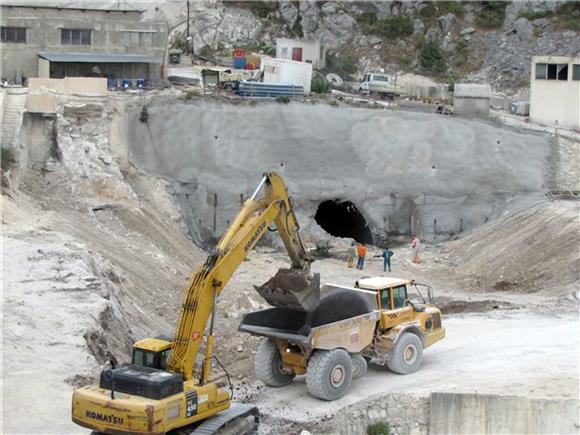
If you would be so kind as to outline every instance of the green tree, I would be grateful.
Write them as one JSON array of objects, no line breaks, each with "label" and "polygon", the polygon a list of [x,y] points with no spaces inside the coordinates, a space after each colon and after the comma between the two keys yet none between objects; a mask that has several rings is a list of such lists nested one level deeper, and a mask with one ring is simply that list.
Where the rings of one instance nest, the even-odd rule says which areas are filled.
[{"label": "green tree", "polygon": [[341,56],[334,52],[327,52],[326,59],[326,65],[325,72],[335,73],[344,79],[348,79],[348,77],[354,74],[358,71],[358,60],[354,56],[350,55],[346,55],[342,54]]},{"label": "green tree", "polygon": [[477,18],[477,23],[482,27],[490,29],[497,28],[502,26],[505,18],[505,10],[509,2],[497,0],[487,1],[481,2],[483,8],[479,14]]},{"label": "green tree", "polygon": [[385,19],[378,23],[377,27],[378,29],[378,33],[385,37],[390,38],[402,38],[410,36],[413,34],[413,23],[411,18],[405,17],[394,17]]},{"label": "green tree", "polygon": [[329,83],[319,78],[314,78],[311,82],[311,91],[315,93],[321,94],[330,93],[331,89],[331,87]]},{"label": "green tree", "polygon": [[438,44],[434,41],[430,41],[425,44],[421,50],[419,57],[420,63],[422,68],[427,72],[438,74],[443,72],[446,67],[446,63],[440,48]]}]

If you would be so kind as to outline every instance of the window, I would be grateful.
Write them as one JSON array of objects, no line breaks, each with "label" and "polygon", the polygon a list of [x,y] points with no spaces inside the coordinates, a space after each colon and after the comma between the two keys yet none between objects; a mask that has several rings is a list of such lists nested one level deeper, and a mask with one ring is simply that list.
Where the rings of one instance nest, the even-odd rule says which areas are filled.
[{"label": "window", "polygon": [[153,42],[153,32],[124,31],[124,40],[125,46],[132,47],[151,47]]},{"label": "window", "polygon": [[404,285],[393,288],[394,302],[394,308],[396,309],[405,307],[405,302],[407,299],[407,292],[406,287],[407,286]]},{"label": "window", "polygon": [[153,352],[146,352],[145,355],[145,363],[144,365],[148,367],[155,367],[155,353]]},{"label": "window", "polygon": [[568,79],[568,64],[559,64],[561,65],[557,65],[557,80],[567,81]]},{"label": "window", "polygon": [[73,29],[61,29],[61,45],[91,45],[91,30]]},{"label": "window", "polygon": [[551,80],[568,81],[568,64],[536,64],[535,75],[535,79]]},{"label": "window", "polygon": [[133,360],[132,362],[133,364],[143,366],[144,364],[144,352],[141,350],[134,349],[133,354]]},{"label": "window", "polygon": [[1,43],[26,43],[26,28],[22,27],[1,27]]},{"label": "window", "polygon": [[167,350],[160,353],[160,359],[159,368],[165,370],[167,367],[167,360],[169,356],[171,349],[167,349]]},{"label": "window", "polygon": [[547,64],[536,64],[535,74],[535,78],[538,79],[547,79]]},{"label": "window", "polygon": [[573,67],[573,73],[572,80],[579,81],[580,79],[580,64],[574,64]]},{"label": "window", "polygon": [[391,309],[390,290],[391,289],[383,289],[381,292],[381,305],[382,309]]},{"label": "window", "polygon": [[155,368],[155,352],[146,351],[138,349],[134,349],[133,354],[132,363],[136,365]]},{"label": "window", "polygon": [[281,57],[285,59],[287,58],[288,54],[288,49],[287,47],[283,47],[281,53]]}]

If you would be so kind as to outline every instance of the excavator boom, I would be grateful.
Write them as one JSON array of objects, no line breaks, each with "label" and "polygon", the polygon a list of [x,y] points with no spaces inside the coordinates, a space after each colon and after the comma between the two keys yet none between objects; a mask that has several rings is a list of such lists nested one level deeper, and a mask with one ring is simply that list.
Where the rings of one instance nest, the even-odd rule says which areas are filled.
[{"label": "excavator boom", "polygon": [[[299,227],[285,185],[279,176],[274,173],[266,173],[253,195],[245,203],[235,219],[204,263],[193,275],[184,298],[168,364],[170,371],[183,374],[185,379],[191,378],[194,364],[208,320],[214,309],[217,298],[228,281],[271,224],[275,224],[291,260],[291,269],[281,269],[276,276],[275,282],[266,288],[262,287],[257,289],[271,305],[312,312],[320,299],[319,276],[310,273],[310,264],[313,260],[306,252],[298,232]],[[208,339],[209,349],[213,343],[211,327]],[[206,349],[206,358],[205,371],[209,368],[208,353]],[[258,199],[257,197],[263,186],[264,196]]]}]

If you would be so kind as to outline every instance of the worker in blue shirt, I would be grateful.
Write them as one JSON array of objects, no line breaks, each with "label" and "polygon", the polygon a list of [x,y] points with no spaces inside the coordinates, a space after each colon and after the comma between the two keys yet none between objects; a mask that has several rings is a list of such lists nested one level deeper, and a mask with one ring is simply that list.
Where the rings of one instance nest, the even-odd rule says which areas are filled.
[{"label": "worker in blue shirt", "polygon": [[395,254],[390,250],[388,246],[386,246],[381,255],[377,255],[374,257],[381,257],[383,258],[383,262],[384,272],[386,272],[388,267],[388,270],[390,273],[391,269],[391,257]]}]

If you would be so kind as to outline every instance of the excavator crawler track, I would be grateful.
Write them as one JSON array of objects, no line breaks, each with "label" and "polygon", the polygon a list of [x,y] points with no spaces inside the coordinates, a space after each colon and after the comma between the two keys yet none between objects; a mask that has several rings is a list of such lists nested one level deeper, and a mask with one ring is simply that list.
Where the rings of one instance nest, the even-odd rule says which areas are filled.
[{"label": "excavator crawler track", "polygon": [[[252,435],[258,433],[258,429],[260,417],[258,407],[244,404],[234,404],[229,409],[218,414],[204,421],[194,428],[190,427],[182,428],[169,432],[169,435],[214,435],[219,433],[223,433],[229,435]],[[227,426],[233,423],[230,427]]]}]

